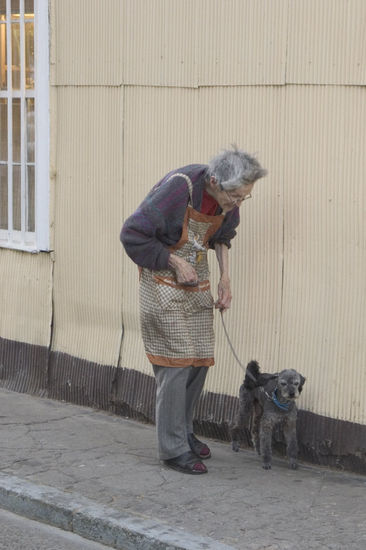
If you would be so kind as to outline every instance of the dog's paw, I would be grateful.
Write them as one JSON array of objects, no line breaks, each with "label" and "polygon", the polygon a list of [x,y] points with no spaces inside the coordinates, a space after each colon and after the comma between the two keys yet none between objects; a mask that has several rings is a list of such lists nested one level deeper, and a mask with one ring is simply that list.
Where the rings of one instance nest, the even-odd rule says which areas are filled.
[{"label": "dog's paw", "polygon": [[289,468],[293,470],[297,470],[298,469],[298,465],[297,462],[293,461],[292,460],[289,464]]},{"label": "dog's paw", "polygon": [[271,463],[263,463],[263,466],[262,464],[263,469],[268,470],[272,469],[271,468]]},{"label": "dog's paw", "polygon": [[232,450],[235,452],[239,452],[240,446],[239,442],[233,440],[232,443]]}]

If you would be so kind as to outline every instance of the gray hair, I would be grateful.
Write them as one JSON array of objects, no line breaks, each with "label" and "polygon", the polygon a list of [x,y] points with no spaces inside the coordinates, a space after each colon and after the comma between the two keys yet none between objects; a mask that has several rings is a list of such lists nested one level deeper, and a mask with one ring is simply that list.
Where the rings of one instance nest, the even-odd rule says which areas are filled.
[{"label": "gray hair", "polygon": [[232,190],[247,184],[253,183],[260,178],[267,174],[267,170],[263,169],[257,160],[252,156],[234,146],[232,150],[224,150],[216,156],[212,158],[208,165],[207,173],[209,177],[214,177],[222,190]]}]

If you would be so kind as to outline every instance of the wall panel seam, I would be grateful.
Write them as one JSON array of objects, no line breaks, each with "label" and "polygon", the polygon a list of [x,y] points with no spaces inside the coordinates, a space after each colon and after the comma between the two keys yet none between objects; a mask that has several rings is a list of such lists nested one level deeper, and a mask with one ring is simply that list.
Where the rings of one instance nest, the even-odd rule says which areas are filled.
[{"label": "wall panel seam", "polygon": [[285,56],[285,60],[284,79],[284,83],[286,86],[287,82],[287,78],[288,58],[288,53],[289,33],[289,29],[290,25],[289,23],[290,17],[289,19],[290,1],[292,0],[288,0],[287,6],[287,10],[286,14],[287,16],[286,33],[286,37]]},{"label": "wall panel seam", "polygon": [[52,264],[51,275],[51,307],[50,330],[50,336],[48,348],[47,359],[46,383],[46,388],[50,387],[49,386],[50,375],[51,363],[51,355],[54,337],[54,317],[55,309],[54,290],[55,292],[54,275],[55,261],[54,252],[51,252],[51,256],[50,256]]},{"label": "wall panel seam", "polygon": [[283,83],[274,83],[234,84],[221,84],[190,86],[147,84],[141,84],[125,83],[116,85],[112,84],[61,84],[51,83],[49,88],[58,89],[63,89],[70,88],[74,89],[79,88],[83,88],[87,89],[94,88],[130,88],[167,89],[194,90],[234,88],[269,88],[300,87],[349,88],[366,88],[366,84],[358,84],[342,83],[338,84],[332,83],[325,83],[303,82],[287,81]]},{"label": "wall panel seam", "polygon": [[[282,231],[281,248],[282,246],[281,255],[282,255],[281,262],[281,283],[280,310],[279,329],[278,346],[277,351],[278,355],[276,359],[276,363],[278,366],[278,370],[282,370],[280,366],[282,331],[283,313],[284,291],[285,260],[285,223],[284,200],[284,189],[283,178],[282,181],[282,189],[281,187],[282,202],[281,207],[282,223],[281,227]],[[283,124],[283,150],[282,154],[283,160],[283,168],[286,164],[286,131],[287,111],[286,90],[284,94],[283,117],[284,117]]]},{"label": "wall panel seam", "polygon": [[[122,168],[121,172],[122,186],[122,204],[125,205],[125,131],[126,109],[126,95],[124,92],[122,99],[122,122],[121,137],[122,145],[121,156]],[[121,362],[125,331],[124,318],[124,286],[122,282],[125,276],[125,264],[122,265],[121,292],[121,330],[117,361],[114,363],[117,365],[117,369],[121,367]],[[125,211],[123,213],[123,218],[126,219]]]}]

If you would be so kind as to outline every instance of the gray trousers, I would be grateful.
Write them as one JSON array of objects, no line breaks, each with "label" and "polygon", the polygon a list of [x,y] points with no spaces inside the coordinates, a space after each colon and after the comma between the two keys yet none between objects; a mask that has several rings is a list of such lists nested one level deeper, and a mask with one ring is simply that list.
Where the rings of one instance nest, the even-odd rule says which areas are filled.
[{"label": "gray trousers", "polygon": [[194,408],[203,388],[208,369],[208,367],[166,367],[153,365],[157,387],[156,398],[156,422],[158,445],[159,458],[163,460],[176,457],[190,450],[187,439],[187,433],[193,433],[193,418]]}]

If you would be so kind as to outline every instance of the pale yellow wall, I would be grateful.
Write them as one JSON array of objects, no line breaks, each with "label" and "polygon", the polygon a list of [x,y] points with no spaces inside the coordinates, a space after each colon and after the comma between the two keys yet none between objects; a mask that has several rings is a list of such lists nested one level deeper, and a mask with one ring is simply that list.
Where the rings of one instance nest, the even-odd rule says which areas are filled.
[{"label": "pale yellow wall", "polygon": [[280,355],[280,363],[301,365],[308,373],[310,392],[304,392],[303,400],[304,406],[319,413],[335,415],[348,420],[366,422],[366,276],[366,226],[365,185],[366,163],[365,149],[366,137],[366,89],[359,87],[325,86],[291,86],[286,89],[287,118],[285,148],[288,159],[285,166],[284,179],[284,284]]},{"label": "pale yellow wall", "polygon": [[356,85],[365,85],[366,81],[365,50],[365,26],[366,4],[364,0],[288,0],[288,37],[286,79],[287,83],[309,84]]},{"label": "pale yellow wall", "polygon": [[122,13],[124,2],[120,0],[50,0],[52,31],[52,61],[55,65],[56,70],[51,73],[51,84],[63,86],[72,85],[120,85],[122,81],[123,57],[122,58],[123,18]]},{"label": "pale yellow wall", "polygon": [[[103,14],[88,1],[65,1],[54,3],[56,46],[52,78],[58,97],[55,297],[56,318],[54,348],[101,363],[116,364],[121,315],[124,329],[120,365],[151,373],[140,339],[137,300],[138,281],[136,268],[123,253],[116,237],[123,219],[137,206],[151,186],[168,170],[190,162],[204,162],[221,147],[234,142],[257,154],[270,175],[257,186],[254,200],[243,206],[242,221],[231,255],[234,304],[226,319],[228,330],[243,362],[256,357],[266,371],[295,366],[308,378],[301,404],[310,411],[364,423],[365,353],[363,294],[366,260],[361,236],[365,234],[362,179],[365,166],[361,152],[365,142],[364,89],[352,86],[366,83],[364,44],[359,21],[366,15],[366,4],[359,1],[304,2],[239,1],[227,3],[220,2],[108,1]],[[243,375],[228,349],[217,314],[217,365],[210,373],[207,390],[236,395]],[[109,214],[101,218],[101,232],[95,229],[95,207]],[[217,270],[212,256],[213,286],[217,284]],[[350,180],[358,189],[349,196]],[[104,261],[94,263],[94,250]]]},{"label": "pale yellow wall", "polygon": [[58,91],[57,154],[57,168],[55,198],[55,239],[54,303],[55,315],[53,349],[96,362],[111,365],[117,364],[121,339],[122,283],[122,257],[119,242],[119,236],[123,205],[122,143],[123,131],[123,89],[114,87],[60,87]]},{"label": "pale yellow wall", "polygon": [[38,255],[4,249],[0,249],[0,337],[7,339],[48,347],[50,342],[52,311],[52,278],[53,260],[51,254],[42,253]]},{"label": "pale yellow wall", "polygon": [[273,2],[266,0],[232,0],[228,2],[221,0],[155,0],[155,2],[128,0],[123,3],[125,8],[122,26],[125,39],[123,55],[124,66],[123,70],[124,84],[170,86],[187,86],[191,87],[221,85],[284,83],[286,52],[287,0],[277,0]]},{"label": "pale yellow wall", "polygon": [[234,84],[281,84],[285,82],[288,7],[288,0],[227,0],[103,0],[103,9],[99,0],[51,0],[56,25],[55,32],[56,37],[55,58],[57,69],[52,82],[58,85],[103,85],[182,86],[191,87]]},{"label": "pale yellow wall", "polygon": [[[151,368],[144,355],[139,329],[137,294],[138,286],[137,269],[122,251],[118,236],[123,221],[136,207],[154,183],[168,170],[193,162],[205,162],[221,147],[235,142],[257,156],[270,174],[255,187],[255,198],[242,207],[242,220],[231,254],[234,303],[225,320],[235,347],[244,363],[255,357],[268,372],[294,366],[308,378],[300,404],[312,412],[366,424],[366,341],[365,284],[366,260],[365,171],[366,113],[366,48],[362,24],[366,16],[365,0],[234,0],[226,3],[221,0],[103,0],[103,11],[98,0],[51,0],[51,173],[54,177],[54,326],[53,349],[102,364],[120,365],[151,374]],[[243,374],[230,353],[217,314],[215,324],[217,337],[216,366],[211,370],[206,387],[209,391],[237,395]],[[40,338],[22,328],[20,314],[2,323],[1,336],[38,343],[50,341],[47,325],[50,309],[43,312]],[[20,270],[45,268],[42,299],[45,295],[51,267],[39,256],[20,264]],[[12,289],[13,266],[0,260],[8,291]],[[218,283],[215,257],[211,257],[213,288]]]}]

